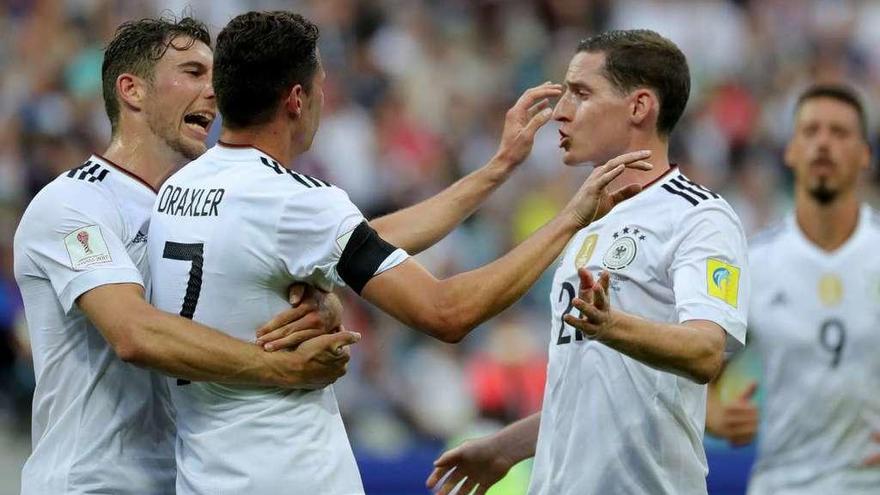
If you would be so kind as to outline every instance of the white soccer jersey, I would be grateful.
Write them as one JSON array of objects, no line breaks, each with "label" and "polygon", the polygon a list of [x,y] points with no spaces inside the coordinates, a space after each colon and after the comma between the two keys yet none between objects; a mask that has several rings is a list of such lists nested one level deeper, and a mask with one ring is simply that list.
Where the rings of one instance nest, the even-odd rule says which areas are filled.
[{"label": "white soccer jersey", "polygon": [[863,205],[855,232],[845,244],[833,252],[825,252],[805,238],[792,214],[776,227],[756,237],[751,246],[750,261],[753,267],[753,290],[749,316],[750,344],[757,350],[763,365],[761,385],[765,397],[758,440],[758,456],[749,493],[758,495],[771,494],[823,495],[880,493],[880,469],[860,468],[862,461],[880,448],[870,440],[872,432],[880,431],[880,257],[876,254],[880,240],[880,215]]},{"label": "white soccer jersey", "polygon": [[[153,302],[161,309],[182,314],[245,341],[254,341],[256,329],[288,306],[288,287],[295,281],[304,281],[327,290],[343,285],[359,268],[341,263],[356,241],[352,233],[365,219],[342,190],[317,179],[289,171],[261,151],[250,147],[230,147],[221,143],[171,177],[162,187],[153,212],[148,252],[153,279]],[[313,392],[200,383],[171,386],[178,422],[178,494],[294,494],[353,495],[364,491],[331,386]],[[408,256],[401,250],[388,249],[365,277],[369,277],[403,262]]]},{"label": "white soccer jersey", "polygon": [[585,338],[562,320],[564,314],[578,314],[571,306],[579,287],[577,269],[585,265],[596,277],[604,269],[611,273],[610,300],[613,308],[654,321],[673,323],[705,319],[719,324],[727,332],[729,350],[744,343],[748,286],[745,237],[739,221],[727,203],[716,194],[693,183],[675,169],[577,234],[570,242],[555,273],[551,296],[552,312],[548,372],[536,455],[529,493],[533,495],[581,494],[684,495],[706,493],[707,466],[702,443],[706,402],[706,386],[648,366],[602,344]]},{"label": "white soccer jersey", "polygon": [[144,183],[101,157],[93,156],[83,165],[61,175],[36,195],[24,214],[14,238],[15,276],[22,293],[33,352],[36,386],[33,402],[32,453],[22,471],[22,494],[46,495],[97,493],[130,494],[173,494],[175,473],[173,453],[174,426],[165,381],[161,376],[121,361],[100,333],[74,303],[78,297],[89,290],[106,284],[133,283],[148,287],[146,248],[148,219],[156,194]]}]

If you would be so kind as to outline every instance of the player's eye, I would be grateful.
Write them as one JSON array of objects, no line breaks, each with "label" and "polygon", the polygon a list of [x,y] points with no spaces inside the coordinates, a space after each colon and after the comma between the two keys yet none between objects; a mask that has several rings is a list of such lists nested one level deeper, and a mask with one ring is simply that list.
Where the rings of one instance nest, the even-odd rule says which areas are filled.
[{"label": "player's eye", "polygon": [[848,130],[842,127],[834,126],[830,129],[832,134],[835,138],[846,138],[849,134]]}]

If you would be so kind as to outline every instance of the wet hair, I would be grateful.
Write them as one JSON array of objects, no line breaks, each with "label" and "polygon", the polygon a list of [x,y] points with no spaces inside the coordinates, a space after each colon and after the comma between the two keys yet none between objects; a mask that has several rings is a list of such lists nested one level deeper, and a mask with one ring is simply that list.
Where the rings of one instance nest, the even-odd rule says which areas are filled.
[{"label": "wet hair", "polygon": [[625,93],[639,87],[646,87],[654,90],[659,98],[660,108],[658,113],[657,130],[661,135],[669,135],[683,114],[690,93],[690,74],[686,57],[674,43],[653,31],[647,30],[613,30],[588,38],[580,42],[577,52],[601,53],[605,55],[604,75],[618,91]]},{"label": "wet hair", "polygon": [[[120,115],[120,107],[116,91],[116,80],[122,73],[130,73],[147,80],[152,80],[156,63],[162,58],[169,48],[183,50],[188,49],[198,41],[210,46],[211,40],[207,27],[201,22],[191,17],[184,17],[178,20],[168,17],[142,19],[125,22],[118,27],[113,38],[106,47],[102,66],[102,89],[106,113],[110,121],[112,130],[115,135]],[[171,44],[179,37],[190,37],[189,43],[183,46]]]},{"label": "wet hair", "polygon": [[284,94],[296,85],[301,85],[306,92],[311,91],[311,82],[319,66],[317,51],[318,27],[300,15],[285,11],[249,12],[233,18],[218,35],[214,58],[213,84],[219,110],[223,117],[224,126],[234,129],[267,123],[275,113]]}]

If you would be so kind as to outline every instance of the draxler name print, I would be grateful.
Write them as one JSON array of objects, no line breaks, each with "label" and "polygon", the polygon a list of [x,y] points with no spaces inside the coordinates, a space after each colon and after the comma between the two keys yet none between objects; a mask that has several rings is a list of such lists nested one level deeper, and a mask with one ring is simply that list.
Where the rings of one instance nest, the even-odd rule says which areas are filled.
[{"label": "draxler name print", "polygon": [[195,217],[218,216],[219,212],[218,207],[222,200],[225,192],[224,188],[214,189],[195,189],[183,188],[171,185],[166,185],[160,195],[158,205],[158,212],[174,216],[190,216]]}]

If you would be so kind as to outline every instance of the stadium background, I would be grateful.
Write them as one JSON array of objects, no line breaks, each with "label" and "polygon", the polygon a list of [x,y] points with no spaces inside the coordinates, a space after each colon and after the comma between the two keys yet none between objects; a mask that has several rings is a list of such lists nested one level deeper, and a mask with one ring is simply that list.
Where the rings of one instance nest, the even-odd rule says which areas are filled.
[{"label": "stadium background", "polygon": [[[611,28],[652,28],[676,41],[689,58],[694,83],[688,109],[672,140],[672,157],[694,179],[722,193],[738,213],[750,235],[778,219],[791,205],[791,178],[781,162],[781,152],[790,131],[792,105],[797,92],[813,81],[845,80],[862,89],[871,114],[880,89],[880,1],[765,1],[459,0],[439,1],[369,0],[276,1],[264,0],[0,0],[0,495],[18,493],[19,470],[29,450],[29,404],[33,379],[19,297],[12,274],[12,236],[19,217],[34,193],[60,173],[107,145],[109,130],[100,95],[101,49],[121,21],[167,12],[179,14],[187,7],[217,33],[231,16],[252,9],[288,8],[300,11],[320,25],[322,57],[328,74],[324,115],[313,150],[295,166],[343,187],[369,217],[423,199],[487,161],[496,147],[504,112],[522,90],[547,80],[560,81],[579,38]],[[337,384],[338,396],[369,494],[399,495],[420,494],[432,460],[447,444],[492,430],[540,408],[546,356],[549,276],[545,276],[524,300],[455,347],[437,343],[407,330],[350,296],[346,298],[346,325],[366,336],[354,351],[350,373]],[[483,209],[442,243],[420,257],[437,275],[473,268],[505,252],[554,213],[586,175],[584,169],[564,170],[558,155],[555,123],[540,132],[532,156]],[[711,494],[742,494],[754,449],[733,450],[708,438]],[[738,360],[724,387],[725,395],[735,394],[760,372],[756,358],[747,354]],[[496,494],[523,494],[529,467],[523,465]],[[866,194],[875,205],[880,191],[875,168]],[[872,144],[876,145],[878,127],[872,118]]]}]

